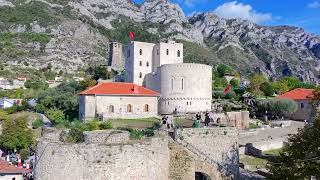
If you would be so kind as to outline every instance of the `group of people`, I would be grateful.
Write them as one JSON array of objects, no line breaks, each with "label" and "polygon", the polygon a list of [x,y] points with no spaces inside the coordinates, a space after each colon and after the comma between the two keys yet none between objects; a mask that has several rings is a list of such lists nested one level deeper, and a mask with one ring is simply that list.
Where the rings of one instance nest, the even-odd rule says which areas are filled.
[{"label": "group of people", "polygon": [[[210,112],[206,111],[208,112],[205,112],[205,116],[204,121],[205,127],[209,127],[210,122],[213,120],[213,114],[210,110]],[[198,128],[202,127],[201,126],[201,121],[202,119],[201,114],[199,111],[197,114],[196,112],[195,118],[196,116],[196,121],[194,122],[193,127]]]},{"label": "group of people", "polygon": [[163,116],[162,119],[162,124],[168,128],[169,129],[174,128],[174,125],[172,116]]},{"label": "group of people", "polygon": [[[209,127],[210,123],[210,122],[214,122],[213,117],[214,117],[213,112],[209,111],[208,111],[204,113],[204,121],[202,118],[202,112],[200,112],[196,113],[195,117],[195,121],[193,123],[193,127],[195,128],[199,128],[201,127],[201,123],[203,120],[205,128],[206,127]],[[173,116],[169,115],[167,115],[162,117],[162,122],[163,126],[167,128],[168,129],[173,129],[174,127],[174,123]],[[220,123],[220,118],[218,118],[217,121],[217,123]]]}]

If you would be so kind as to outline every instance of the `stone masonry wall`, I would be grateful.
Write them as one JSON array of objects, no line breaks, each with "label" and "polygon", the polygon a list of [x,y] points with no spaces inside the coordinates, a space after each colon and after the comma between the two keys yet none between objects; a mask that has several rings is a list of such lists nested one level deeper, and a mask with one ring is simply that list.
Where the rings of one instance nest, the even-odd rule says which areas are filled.
[{"label": "stone masonry wall", "polygon": [[[150,139],[146,139],[142,141],[133,143],[134,142],[128,143],[127,142],[115,144],[92,143],[66,144],[58,141],[59,134],[54,135],[51,133],[40,139],[37,145],[37,150],[36,159],[37,163],[35,169],[35,179],[40,180],[96,180],[151,180],[167,180],[169,176],[169,151],[167,138],[157,137]],[[89,141],[93,143],[98,141]]]},{"label": "stone masonry wall", "polygon": [[230,177],[237,177],[239,172],[238,163],[239,158],[238,151],[238,130],[235,128],[220,128],[208,128],[206,129],[200,128],[187,129],[177,130],[176,141],[189,150],[201,160],[207,163],[211,164],[218,169],[218,171]]},{"label": "stone masonry wall", "polygon": [[77,144],[67,144],[60,141],[60,133],[55,131],[47,131],[37,144],[35,174],[35,180],[54,180],[58,179],[69,180],[168,180],[194,180],[196,172],[200,172],[208,176],[212,179],[236,179],[238,175],[238,131],[234,128],[202,128],[194,129],[180,129],[176,131],[174,140],[168,137],[159,135],[139,141],[135,141],[129,140],[129,134],[126,132],[115,130],[85,132],[85,142]]},{"label": "stone masonry wall", "polygon": [[101,131],[84,132],[84,135],[85,143],[93,143],[110,144],[129,143],[130,137],[130,136],[129,132],[125,131],[109,131],[99,130]]}]

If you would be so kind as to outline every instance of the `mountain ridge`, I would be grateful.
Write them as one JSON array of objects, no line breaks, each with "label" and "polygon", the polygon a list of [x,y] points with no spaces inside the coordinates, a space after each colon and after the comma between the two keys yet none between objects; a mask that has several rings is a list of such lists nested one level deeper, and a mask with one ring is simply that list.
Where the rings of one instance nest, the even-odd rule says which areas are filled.
[{"label": "mountain ridge", "polygon": [[[81,67],[96,63],[106,63],[108,55],[108,44],[112,41],[118,41],[124,43],[129,42],[127,31],[136,31],[137,39],[141,41],[155,42],[167,39],[174,39],[185,44],[185,61],[209,64],[214,66],[220,63],[228,64],[246,75],[256,72],[260,72],[271,78],[279,79],[284,76],[295,76],[305,81],[317,83],[320,77],[320,37],[296,27],[286,26],[261,26],[245,20],[237,19],[226,20],[220,18],[212,12],[206,12],[188,17],[183,12],[180,6],[167,0],[150,0],[138,5],[125,0],[112,1],[108,0],[75,0],[71,1],[61,0],[0,0],[0,20],[1,40],[6,43],[0,44],[0,57],[3,64],[8,68],[18,66],[25,68],[41,68],[47,66],[49,62],[54,69],[72,72]],[[10,37],[10,33],[15,34]]]}]

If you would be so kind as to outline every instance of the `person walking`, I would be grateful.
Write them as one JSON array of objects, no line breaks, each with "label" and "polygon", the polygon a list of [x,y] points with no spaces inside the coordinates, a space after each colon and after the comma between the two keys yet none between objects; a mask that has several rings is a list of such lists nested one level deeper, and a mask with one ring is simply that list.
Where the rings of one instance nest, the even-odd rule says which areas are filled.
[{"label": "person walking", "polygon": [[165,116],[163,116],[162,119],[162,124],[165,125],[166,125],[167,122],[165,121],[167,121],[167,117]]},{"label": "person walking", "polygon": [[205,120],[205,127],[209,127],[210,120],[209,113],[206,113]]},{"label": "person walking", "polygon": [[171,116],[167,116],[166,122],[167,124],[167,128],[169,129],[173,128],[173,121]]}]

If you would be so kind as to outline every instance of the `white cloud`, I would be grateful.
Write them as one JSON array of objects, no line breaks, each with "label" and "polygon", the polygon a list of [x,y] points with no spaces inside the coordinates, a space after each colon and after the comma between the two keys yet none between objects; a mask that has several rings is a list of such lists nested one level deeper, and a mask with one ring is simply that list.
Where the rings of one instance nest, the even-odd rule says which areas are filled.
[{"label": "white cloud", "polygon": [[251,5],[247,5],[242,3],[238,3],[237,1],[235,1],[231,2],[225,3],[217,7],[214,12],[215,13],[219,16],[226,19],[230,19],[239,18],[251,21],[257,23],[259,23],[272,20],[272,14],[268,13],[259,13],[254,10],[253,9]]},{"label": "white cloud", "polygon": [[198,3],[203,3],[207,1],[205,0],[178,0],[179,3],[183,4],[188,7],[191,8],[196,7],[194,6]]},{"label": "white cloud", "polygon": [[310,8],[320,8],[320,2],[316,1],[313,2],[308,4],[307,6]]}]

